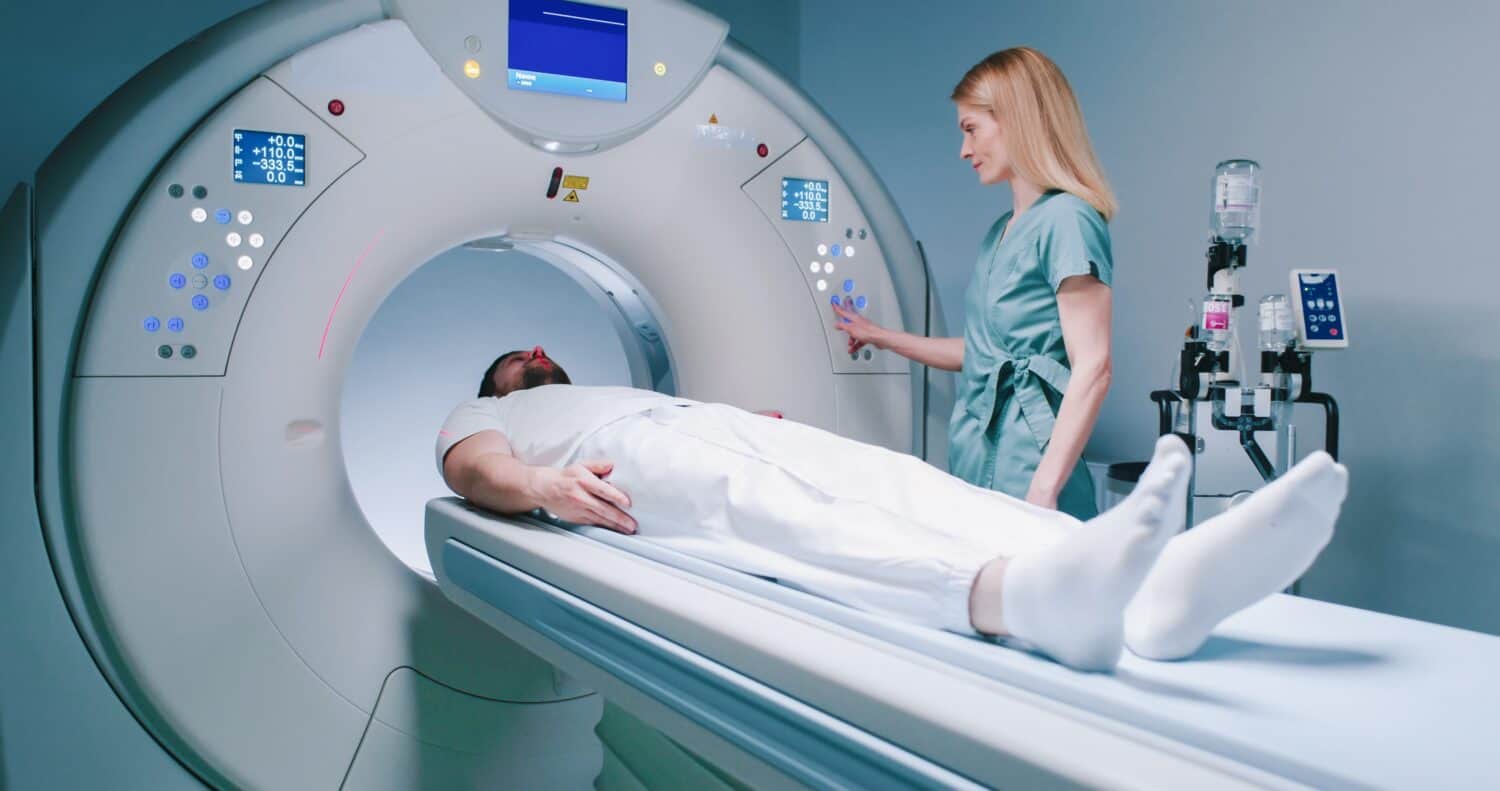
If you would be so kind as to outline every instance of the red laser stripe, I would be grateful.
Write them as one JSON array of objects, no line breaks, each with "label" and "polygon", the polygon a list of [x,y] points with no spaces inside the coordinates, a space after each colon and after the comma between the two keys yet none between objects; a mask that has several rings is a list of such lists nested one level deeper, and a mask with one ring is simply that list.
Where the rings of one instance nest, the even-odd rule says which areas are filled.
[{"label": "red laser stripe", "polygon": [[328,334],[333,320],[342,298],[350,283],[367,256],[385,233],[385,229],[381,229],[363,250],[348,274],[331,310],[323,333],[318,354],[318,359],[322,359]]}]

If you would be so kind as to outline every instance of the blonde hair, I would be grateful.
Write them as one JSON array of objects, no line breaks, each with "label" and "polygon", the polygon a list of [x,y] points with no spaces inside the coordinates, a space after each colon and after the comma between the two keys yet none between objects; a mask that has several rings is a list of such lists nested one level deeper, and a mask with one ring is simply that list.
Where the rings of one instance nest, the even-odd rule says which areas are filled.
[{"label": "blonde hair", "polygon": [[1107,222],[1119,208],[1092,147],[1076,97],[1060,69],[1042,53],[1026,46],[995,52],[971,68],[958,83],[950,97],[954,102],[985,107],[1004,125],[1006,148],[1016,175],[1045,189],[1059,189],[1075,195],[1093,206]]}]

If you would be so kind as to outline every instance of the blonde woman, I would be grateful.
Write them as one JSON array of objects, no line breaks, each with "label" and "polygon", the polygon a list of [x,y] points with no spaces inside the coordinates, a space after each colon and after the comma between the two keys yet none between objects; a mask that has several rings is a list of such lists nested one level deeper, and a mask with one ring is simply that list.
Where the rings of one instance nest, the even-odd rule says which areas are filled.
[{"label": "blonde woman", "polygon": [[1058,67],[1038,50],[1022,47],[996,52],[971,68],[952,93],[963,141],[960,156],[970,163],[982,185],[1011,183],[1014,209],[1001,216],[986,235],[965,300],[965,325],[963,338],[930,338],[889,330],[862,318],[849,303],[833,307],[852,353],[868,343],[937,369],[961,372],[958,399],[949,427],[949,471],[967,481],[1087,520],[1097,514],[1093,486],[1080,457],[1107,393],[1111,375],[1111,247],[1107,224],[1117,206],[1092,149],[1075,96]]}]

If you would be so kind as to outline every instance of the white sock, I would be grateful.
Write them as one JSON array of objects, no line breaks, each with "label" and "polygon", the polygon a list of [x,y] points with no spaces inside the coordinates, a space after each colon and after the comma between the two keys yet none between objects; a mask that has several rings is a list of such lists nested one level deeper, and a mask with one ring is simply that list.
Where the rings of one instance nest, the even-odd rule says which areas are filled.
[{"label": "white sock", "polygon": [[1330,540],[1340,507],[1347,493],[1348,471],[1320,450],[1234,508],[1171,540],[1126,611],[1126,642],[1132,651],[1143,658],[1162,660],[1178,659],[1194,654],[1220,620],[1284,588],[1303,574]]},{"label": "white sock", "polygon": [[1159,441],[1152,461],[1128,499],[1082,526],[1055,545],[1010,559],[1004,570],[1001,591],[1002,620],[1007,633],[1066,665],[1082,670],[1111,670],[1118,662],[1122,648],[1122,613],[1176,527],[1171,521],[1171,498],[1185,493],[1191,460],[1184,442],[1170,434]]}]

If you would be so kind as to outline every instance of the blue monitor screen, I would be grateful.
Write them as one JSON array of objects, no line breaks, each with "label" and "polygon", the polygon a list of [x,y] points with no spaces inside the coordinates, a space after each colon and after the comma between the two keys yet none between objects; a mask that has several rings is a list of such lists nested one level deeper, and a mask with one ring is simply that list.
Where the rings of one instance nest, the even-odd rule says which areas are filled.
[{"label": "blue monitor screen", "polygon": [[828,222],[829,198],[829,182],[825,181],[794,178],[782,178],[781,216],[785,220],[819,222]]},{"label": "blue monitor screen", "polygon": [[561,0],[511,0],[509,5],[508,86],[513,89],[551,93],[624,102],[627,96],[627,10]]},{"label": "blue monitor screen", "polygon": [[240,183],[297,186],[305,186],[305,161],[306,135],[236,129],[233,133],[233,180]]}]

